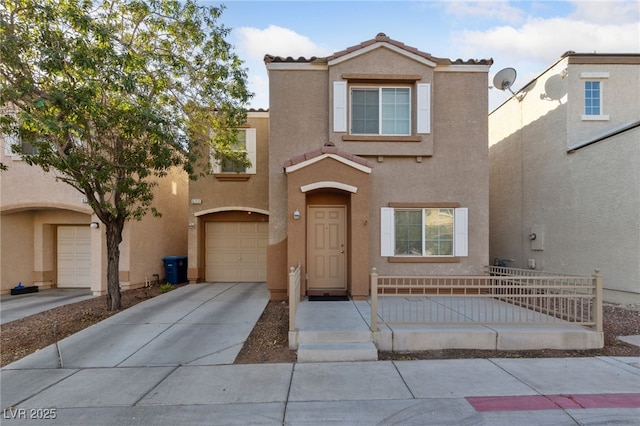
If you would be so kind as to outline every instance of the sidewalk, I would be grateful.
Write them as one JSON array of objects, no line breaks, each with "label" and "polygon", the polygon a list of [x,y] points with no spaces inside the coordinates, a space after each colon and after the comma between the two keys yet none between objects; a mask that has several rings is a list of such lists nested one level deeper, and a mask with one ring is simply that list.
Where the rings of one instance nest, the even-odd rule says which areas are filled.
[{"label": "sidewalk", "polygon": [[0,373],[1,386],[2,424],[120,425],[259,424],[271,425],[368,424],[530,424],[537,425],[618,424],[637,425],[640,414],[640,358],[470,359],[450,360],[232,365],[233,361],[268,301],[268,292],[264,284],[201,284],[186,286],[137,305],[60,342],[3,368]]}]

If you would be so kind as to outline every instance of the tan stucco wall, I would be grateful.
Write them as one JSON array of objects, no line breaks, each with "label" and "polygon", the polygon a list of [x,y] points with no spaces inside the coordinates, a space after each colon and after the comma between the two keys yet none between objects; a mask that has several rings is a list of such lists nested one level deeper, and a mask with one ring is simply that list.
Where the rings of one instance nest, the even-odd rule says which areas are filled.
[{"label": "tan stucco wall", "polygon": [[[370,174],[353,168],[331,158],[326,158],[304,168],[287,174],[289,192],[287,221],[288,233],[287,264],[293,266],[300,263],[302,276],[306,274],[307,250],[307,207],[312,204],[347,205],[347,292],[356,298],[367,297],[369,288],[369,222]],[[352,186],[358,189],[355,193],[324,188],[307,193],[301,191],[302,186],[327,180],[328,175],[332,181]],[[300,219],[293,219],[294,210],[299,210],[302,215]],[[303,295],[306,290],[306,283],[301,283]],[[315,195],[320,200],[312,200]]]},{"label": "tan stucco wall", "polygon": [[33,215],[29,212],[10,214],[0,216],[0,281],[1,285],[0,290],[0,294],[8,293],[10,289],[21,283],[26,286],[33,285],[32,272],[33,274],[33,262],[25,261],[34,258],[33,237]]},{"label": "tan stucco wall", "polygon": [[[529,86],[520,101],[514,97],[489,115],[490,128],[491,258],[506,258],[515,260],[507,266],[527,268],[529,259],[535,261],[536,269],[560,273],[589,275],[598,267],[604,276],[605,300],[624,303],[640,302],[640,187],[640,130],[635,129],[580,149],[571,154],[567,153],[567,148],[589,141],[611,130],[640,119],[640,66],[615,64],[573,65],[570,57],[559,61]],[[609,115],[609,121],[582,121],[584,81],[579,75],[583,72],[609,72],[609,78],[603,79],[603,114]],[[532,230],[540,234],[534,243],[528,237]]]},{"label": "tan stucco wall", "polygon": [[186,173],[180,170],[174,169],[169,172],[167,176],[157,180],[158,184],[154,191],[154,204],[162,216],[154,217],[150,212],[140,221],[130,221],[126,224],[128,240],[123,246],[127,251],[129,256],[121,258],[120,271],[128,271],[127,283],[123,283],[122,288],[134,288],[139,287],[145,283],[145,279],[153,280],[153,274],[159,274],[161,278],[166,277],[162,258],[175,255],[187,256],[188,204],[188,177]]},{"label": "tan stucco wall", "polygon": [[[282,248],[287,236],[287,225],[290,221],[292,203],[285,196],[296,192],[288,187],[282,167],[285,160],[321,147],[330,140],[339,150],[363,156],[374,163],[371,179],[371,196],[367,221],[369,246],[366,251],[368,268],[374,266],[383,274],[482,274],[488,261],[488,175],[487,106],[488,66],[473,68],[472,72],[455,72],[453,67],[434,68],[384,49],[379,49],[351,60],[341,62],[325,70],[283,70],[280,66],[269,68],[271,129],[270,134],[270,235],[269,268],[286,271],[297,262],[290,256],[284,256]],[[333,81],[340,79],[342,75],[355,73],[418,74],[423,76],[421,82],[432,83],[431,132],[416,142],[356,142],[343,140],[343,133],[332,133],[331,93]],[[455,202],[469,209],[469,256],[454,263],[391,263],[380,255],[380,208],[388,206],[390,202]],[[281,279],[281,274],[269,271],[269,279]],[[285,284],[269,282],[270,288],[284,288]],[[289,250],[296,244],[288,241]]]},{"label": "tan stucco wall", "polygon": [[[185,202],[187,207],[187,225],[188,245],[189,269],[188,276],[191,283],[204,280],[204,224],[208,215],[226,211],[250,211],[268,215],[269,211],[269,115],[265,112],[248,112],[247,126],[256,129],[256,173],[250,176],[248,180],[234,181],[221,180],[210,174],[200,177],[196,180],[189,182],[189,193],[188,198]],[[193,204],[194,199],[200,200],[201,204]]]},{"label": "tan stucco wall", "polygon": [[[1,223],[0,252],[2,259],[0,274],[1,285],[0,291],[6,293],[20,281],[46,288],[56,285],[57,275],[57,250],[56,227],[60,225],[85,225],[98,220],[89,207],[82,202],[83,195],[67,184],[56,181],[54,173],[46,173],[39,168],[30,166],[16,157],[4,157],[4,150],[0,150],[0,160],[9,166],[8,170],[0,173],[0,219]],[[141,221],[128,222],[123,233],[120,268],[123,289],[143,285],[146,276],[155,273],[164,276],[162,257],[175,254],[175,250],[185,255],[187,250],[187,177],[183,172],[173,171],[166,177],[158,180],[154,203],[163,214],[162,218],[155,218],[149,214]],[[91,231],[92,259],[92,292],[97,295],[106,293],[106,246],[103,226]]]}]

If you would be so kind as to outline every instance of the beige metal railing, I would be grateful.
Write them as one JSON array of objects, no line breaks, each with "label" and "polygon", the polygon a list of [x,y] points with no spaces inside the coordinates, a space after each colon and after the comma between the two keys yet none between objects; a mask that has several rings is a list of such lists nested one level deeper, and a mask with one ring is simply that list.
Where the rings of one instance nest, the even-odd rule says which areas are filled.
[{"label": "beige metal railing", "polygon": [[574,276],[544,273],[512,268],[490,267],[491,275],[473,276],[379,276],[374,268],[371,274],[371,304],[372,308],[371,327],[373,331],[378,331],[378,324],[468,324],[472,322],[486,324],[525,324],[548,325],[577,324],[591,327],[596,331],[602,332],[602,277],[597,270],[593,276]]},{"label": "beige metal railing", "polygon": [[296,268],[290,267],[288,288],[289,302],[289,331],[296,331],[295,320],[298,305],[300,301],[300,276],[301,266],[299,262]]}]

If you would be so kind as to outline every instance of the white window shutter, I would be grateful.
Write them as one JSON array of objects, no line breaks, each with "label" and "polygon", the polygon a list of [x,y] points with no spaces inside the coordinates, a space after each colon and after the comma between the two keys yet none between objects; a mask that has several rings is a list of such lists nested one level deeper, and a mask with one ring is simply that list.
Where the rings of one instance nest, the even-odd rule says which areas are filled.
[{"label": "white window shutter", "polygon": [[454,255],[460,257],[468,257],[468,208],[456,208],[454,214],[454,229],[455,234],[454,239]]},{"label": "white window shutter", "polygon": [[4,134],[3,136],[4,138],[5,156],[15,156],[19,155],[15,153],[13,151],[13,146],[19,146],[19,139],[18,137],[14,135]]},{"label": "white window shutter", "polygon": [[431,116],[430,112],[431,100],[431,94],[430,83],[417,83],[417,133],[422,134],[426,134],[430,133],[430,120]]},{"label": "white window shutter", "polygon": [[209,153],[210,173],[214,174],[219,173],[221,173],[221,165],[219,161],[215,159],[215,150],[213,147],[209,147]]},{"label": "white window shutter", "polygon": [[333,81],[333,132],[347,132],[347,81]]},{"label": "white window shutter", "polygon": [[394,208],[384,207],[381,210],[381,257],[395,256],[395,231]]},{"label": "white window shutter", "polygon": [[246,147],[248,159],[252,164],[246,169],[246,173],[251,174],[256,174],[256,170],[257,166],[256,164],[257,158],[256,135],[256,128],[245,128],[246,142]]}]

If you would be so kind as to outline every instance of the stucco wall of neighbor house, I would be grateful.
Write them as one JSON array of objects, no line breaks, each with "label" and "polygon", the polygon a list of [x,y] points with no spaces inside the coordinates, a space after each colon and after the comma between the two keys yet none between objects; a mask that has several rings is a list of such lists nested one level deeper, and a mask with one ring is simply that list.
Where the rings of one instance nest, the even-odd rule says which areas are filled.
[{"label": "stucco wall of neighbor house", "polygon": [[9,169],[0,173],[0,219],[2,226],[0,241],[2,256],[2,266],[0,272],[0,292],[7,293],[19,282],[44,288],[55,286],[57,278],[55,253],[57,248],[56,226],[67,224],[89,224],[91,210],[82,200],[82,196],[78,191],[66,184],[56,181],[54,172],[44,172],[41,168],[27,165],[19,156],[6,155],[4,147],[5,138],[1,135],[0,159]]},{"label": "stucco wall of neighbor house", "polygon": [[287,273],[290,266],[288,262],[286,249],[287,229],[287,183],[284,168],[285,160],[308,151],[321,148],[328,140],[329,89],[326,68],[319,66],[319,71],[297,70],[269,70],[270,104],[269,161],[269,245],[267,250],[268,262],[267,277],[272,299],[282,299],[286,297]]},{"label": "stucco wall of neighbor house", "polygon": [[0,234],[1,238],[0,251],[0,294],[10,293],[10,289],[21,283],[25,286],[29,286],[33,285],[33,262],[29,260],[34,258],[33,237],[33,214],[30,212],[20,212],[11,214],[3,214],[0,218]]},{"label": "stucco wall of neighbor house", "polygon": [[[561,273],[589,275],[598,267],[604,276],[605,300],[623,303],[640,301],[640,171],[640,136],[637,128],[569,153],[568,148],[593,139],[611,130],[640,119],[640,105],[638,65],[598,64],[592,68],[584,64],[574,67],[570,56],[561,60],[538,77],[526,90],[523,97],[519,94],[490,114],[491,257],[514,259],[507,266],[528,267],[530,261],[535,263],[535,269]],[[581,72],[609,72],[609,77],[603,80],[603,113],[609,115],[608,121],[582,121],[584,81]],[[530,233],[536,233],[536,240],[529,240]],[[635,75],[635,84],[629,83]]]},{"label": "stucco wall of neighbor house", "polygon": [[[188,254],[189,262],[188,277],[191,282],[199,282],[204,280],[204,254],[205,222],[209,216],[220,212],[231,211],[251,211],[266,214],[269,210],[269,116],[269,112],[259,111],[248,111],[247,126],[256,129],[256,162],[255,167],[257,171],[246,180],[231,181],[221,180],[208,173],[194,181],[189,182],[188,210],[187,214],[188,240]],[[208,149],[204,149],[203,154],[208,157]]]},{"label": "stucco wall of neighbor house", "polygon": [[130,220],[126,223],[121,246],[120,273],[121,285],[123,289],[137,288],[144,285],[146,279],[153,280],[153,274],[159,274],[161,278],[166,277],[162,257],[177,255],[187,256],[188,194],[188,175],[183,171],[174,167],[166,176],[154,180],[159,184],[154,189],[154,197],[153,204],[162,216],[154,217],[150,211],[141,221]]},{"label": "stucco wall of neighbor house", "polygon": [[[1,285],[0,291],[7,292],[15,285],[16,273],[23,277],[28,270],[27,282],[45,288],[56,285],[57,277],[57,227],[63,225],[86,225],[99,221],[87,204],[83,203],[83,195],[69,185],[55,180],[55,172],[46,173],[38,167],[30,166],[15,156],[8,156],[0,149],[1,160],[10,168],[0,174],[0,209],[3,231],[0,237],[3,255],[3,266],[0,272]],[[167,177],[157,180],[159,185],[155,190],[155,202],[164,216],[159,219],[149,215],[139,222],[133,221],[127,223],[121,248],[120,277],[123,282],[123,289],[143,285],[147,273],[159,273],[164,277],[162,257],[173,253],[174,247],[185,255],[187,250],[187,195],[188,179],[184,173],[173,171]],[[106,290],[106,247],[104,226],[91,231],[92,259],[92,290],[95,295],[105,294]],[[19,258],[18,266],[4,267],[4,256],[10,247],[30,247],[32,255]],[[31,230],[27,229],[25,223],[27,216],[31,222]],[[20,226],[7,226],[17,220]]]}]

